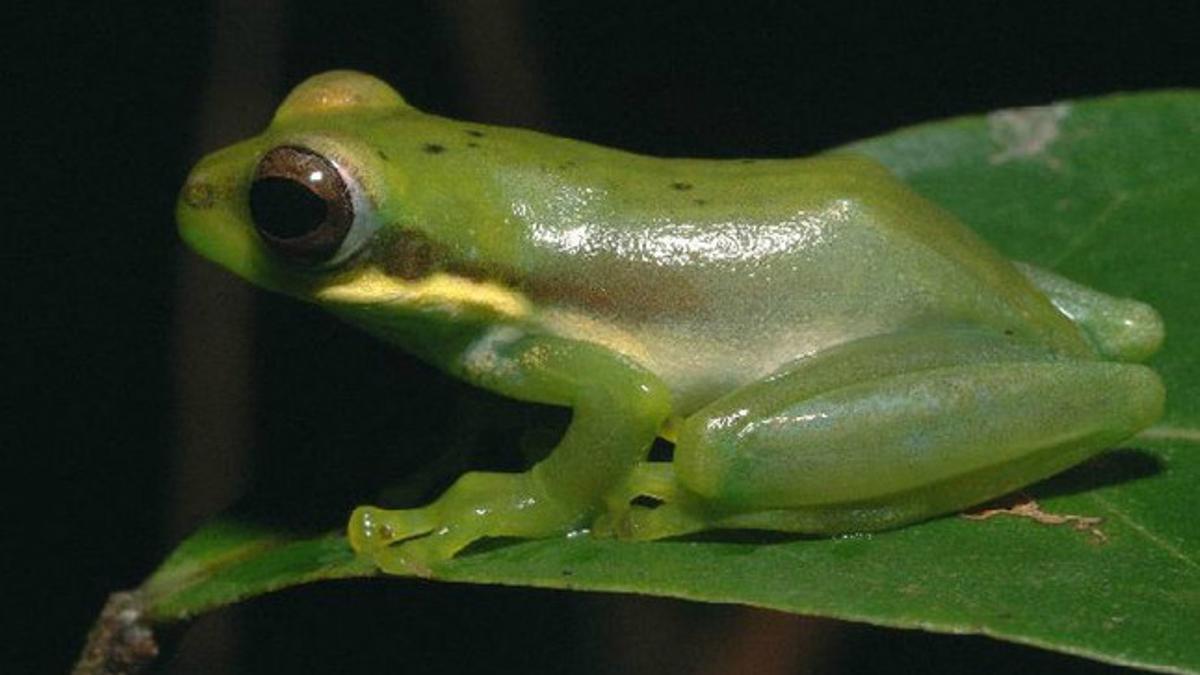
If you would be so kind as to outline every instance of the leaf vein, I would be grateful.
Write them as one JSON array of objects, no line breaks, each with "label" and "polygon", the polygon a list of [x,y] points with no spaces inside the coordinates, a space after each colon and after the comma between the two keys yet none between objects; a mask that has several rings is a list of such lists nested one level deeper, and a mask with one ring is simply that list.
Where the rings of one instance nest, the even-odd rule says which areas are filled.
[{"label": "leaf vein", "polygon": [[1050,269],[1056,269],[1066,260],[1078,252],[1107,221],[1116,210],[1129,199],[1129,194],[1124,191],[1118,191],[1101,210],[1089,223],[1074,234],[1061,248],[1062,253],[1047,265]]},{"label": "leaf vein", "polygon": [[1200,443],[1200,429],[1185,427],[1159,426],[1154,426],[1142,432],[1135,438],[1153,440],[1181,440]]},{"label": "leaf vein", "polygon": [[1101,496],[1093,494],[1092,498],[1106,509],[1113,515],[1132,529],[1179,561],[1196,570],[1200,570],[1200,563],[1173,544],[1154,533],[1117,508],[1112,502]]}]

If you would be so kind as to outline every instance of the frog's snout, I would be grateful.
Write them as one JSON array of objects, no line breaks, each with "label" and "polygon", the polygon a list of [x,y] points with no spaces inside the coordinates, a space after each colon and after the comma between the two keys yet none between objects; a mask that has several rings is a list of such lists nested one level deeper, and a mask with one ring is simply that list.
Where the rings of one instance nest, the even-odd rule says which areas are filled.
[{"label": "frog's snout", "polygon": [[177,230],[180,237],[193,251],[245,278],[251,279],[262,285],[269,285],[253,229],[248,226],[242,193],[238,180],[243,163],[233,164],[226,160],[228,154],[217,154],[204,159],[193,168],[180,190],[175,211]]},{"label": "frog's snout", "polygon": [[216,215],[221,198],[217,186],[207,176],[194,169],[188,177],[180,191],[176,206],[176,218],[179,234],[183,240],[193,248],[202,252],[206,248],[202,245],[207,231],[213,229],[211,221]]}]

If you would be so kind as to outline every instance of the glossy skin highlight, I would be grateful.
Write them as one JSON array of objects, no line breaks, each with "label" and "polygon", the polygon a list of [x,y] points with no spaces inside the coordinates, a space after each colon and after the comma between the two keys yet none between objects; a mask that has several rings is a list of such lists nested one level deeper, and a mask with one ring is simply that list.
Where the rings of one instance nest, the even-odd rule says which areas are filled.
[{"label": "glossy skin highlight", "polygon": [[[722,527],[825,534],[885,529],[961,509],[1056,473],[1137,432],[1160,416],[1165,393],[1154,371],[1133,363],[1154,353],[1162,339],[1161,321],[1148,305],[1104,295],[1043,270],[1007,261],[942,209],[916,195],[873,160],[843,153],[793,160],[656,159],[531,132],[448,120],[416,111],[381,81],[357,73],[334,72],[312,78],[292,92],[265,133],[203,159],[189,177],[177,208],[182,236],[194,249],[257,285],[315,303],[469,382],[510,397],[573,407],[572,424],[552,455],[523,474],[466,474],[429,507],[399,511],[359,507],[347,528],[354,547],[388,572],[423,573],[482,536],[555,537],[583,530],[633,539],[653,539]],[[280,146],[320,154],[346,179],[355,221],[341,248],[322,263],[293,259],[263,238],[246,202],[262,157]],[[673,462],[645,461],[656,435],[675,442]]]}]

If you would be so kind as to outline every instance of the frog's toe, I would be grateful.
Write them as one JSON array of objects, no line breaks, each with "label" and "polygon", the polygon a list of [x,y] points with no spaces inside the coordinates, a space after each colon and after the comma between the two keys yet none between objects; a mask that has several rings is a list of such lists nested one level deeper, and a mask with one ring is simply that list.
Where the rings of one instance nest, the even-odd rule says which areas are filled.
[{"label": "frog's toe", "polygon": [[393,546],[373,551],[371,555],[379,569],[385,573],[401,575],[432,576],[434,566],[451,559],[477,537],[476,533],[452,527],[440,527],[434,533],[408,540]]},{"label": "frog's toe", "polygon": [[396,546],[377,550],[372,553],[372,558],[379,570],[386,574],[409,576],[432,577],[432,564],[444,559],[428,546],[424,544],[428,538],[419,539]]},{"label": "frog's toe", "polygon": [[387,510],[371,506],[360,506],[353,511],[347,527],[347,535],[352,548],[357,552],[379,552],[393,543],[428,533],[433,529],[433,524],[423,509],[399,510]]},{"label": "frog's toe", "polygon": [[635,541],[645,541],[685,535],[706,529],[706,521],[676,504],[666,503],[651,507],[641,506],[632,506],[619,517],[610,521],[608,536]]}]

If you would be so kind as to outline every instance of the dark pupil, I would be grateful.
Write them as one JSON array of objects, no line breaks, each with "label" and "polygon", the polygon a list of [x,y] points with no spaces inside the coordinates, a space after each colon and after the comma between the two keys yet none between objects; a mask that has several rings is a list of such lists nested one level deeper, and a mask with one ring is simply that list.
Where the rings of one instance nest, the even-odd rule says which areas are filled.
[{"label": "dark pupil", "polygon": [[283,240],[299,238],[318,230],[326,220],[328,213],[326,201],[314,193],[307,187],[293,179],[277,177],[258,178],[252,185],[250,193],[250,207],[253,220],[260,232],[276,239]]}]

